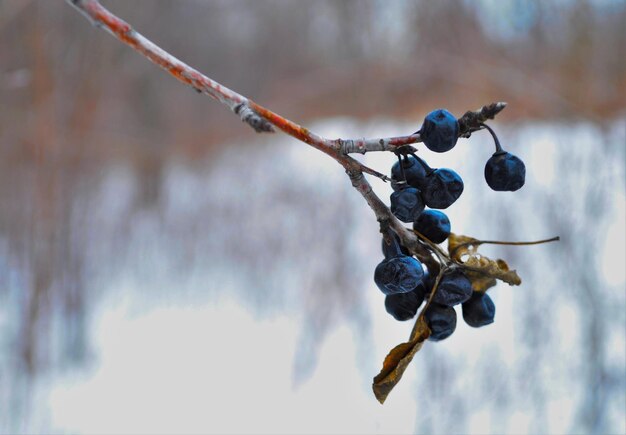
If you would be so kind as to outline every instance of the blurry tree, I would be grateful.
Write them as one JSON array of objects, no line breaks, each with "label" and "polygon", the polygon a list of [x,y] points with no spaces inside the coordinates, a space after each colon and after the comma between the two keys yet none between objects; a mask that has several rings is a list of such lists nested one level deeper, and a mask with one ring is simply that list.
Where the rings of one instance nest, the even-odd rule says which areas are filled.
[{"label": "blurry tree", "polygon": [[[215,145],[228,141],[247,140],[251,135],[228,112],[176,84],[144,60],[96,32],[83,32],[84,20],[59,1],[0,0],[0,302],[0,314],[9,322],[0,342],[7,351],[0,358],[0,396],[6,404],[22,387],[22,380],[85,361],[89,353],[85,323],[99,297],[97,280],[124,261],[123,244],[131,230],[128,220],[145,212],[162,215],[161,202],[167,163],[181,161],[192,169],[204,163],[201,157],[215,157]],[[581,0],[565,2],[542,0],[499,2],[459,0],[411,3],[397,1],[317,0],[313,2],[264,1],[142,2],[111,0],[105,3],[160,45],[229,86],[299,121],[344,114],[364,118],[385,116],[401,119],[416,119],[428,109],[446,103],[453,110],[463,110],[486,101],[501,99],[511,102],[509,119],[575,120],[610,121],[624,113],[626,98],[626,8],[625,2]],[[104,211],[92,200],[100,191],[107,172],[125,166],[137,180],[133,212],[114,229],[112,245],[103,253],[91,243],[101,230],[98,212]],[[589,427],[600,427],[602,398],[596,395],[583,417]],[[602,336],[601,306],[588,319],[591,338]],[[588,372],[589,379],[613,379],[602,371],[601,361]],[[0,420],[21,417],[11,406],[0,408]],[[311,325],[323,310],[318,307],[307,320]],[[122,71],[112,79],[105,69]]]}]

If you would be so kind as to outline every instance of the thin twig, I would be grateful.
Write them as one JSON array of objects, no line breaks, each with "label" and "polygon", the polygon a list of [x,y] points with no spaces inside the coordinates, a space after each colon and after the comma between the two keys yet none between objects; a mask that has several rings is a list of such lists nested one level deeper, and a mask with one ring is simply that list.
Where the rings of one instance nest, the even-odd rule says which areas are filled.
[{"label": "thin twig", "polygon": [[325,139],[260,105],[206,76],[165,51],[133,29],[130,25],[106,9],[96,0],[65,0],[79,10],[94,25],[105,30],[123,43],[131,47],[157,65],[164,69],[180,81],[192,87],[197,91],[209,95],[226,106],[257,132],[273,132],[273,125],[292,136],[328,154],[340,163],[347,170],[358,170],[386,181],[390,181],[388,177],[339,152],[336,141]]},{"label": "thin twig", "polygon": [[[389,182],[388,177],[354,160],[344,158],[349,153],[365,153],[369,151],[394,151],[400,147],[422,141],[419,133],[400,137],[368,139],[330,139],[324,138],[254,102],[246,97],[211,79],[160,48],[135,30],[127,23],[103,7],[98,0],[65,0],[79,10],[93,25],[107,31],[123,43],[128,45],[184,83],[224,104],[257,132],[273,132],[273,125],[288,134],[328,154],[344,166],[345,170],[356,169]],[[507,105],[504,103],[494,103],[475,111],[468,111],[459,121],[461,135],[466,137],[479,128],[478,124],[490,119]]]},{"label": "thin twig", "polygon": [[[422,142],[421,133],[417,132],[411,135],[387,138],[363,139],[337,139],[336,141],[342,154],[358,153],[363,154],[368,152],[381,151],[395,151],[400,147],[416,143]],[[482,107],[474,111],[467,111],[462,117],[458,119],[459,127],[459,137],[468,138],[471,134],[484,128],[484,122],[495,117],[501,111],[508,105],[504,102],[497,102]]]},{"label": "thin twig", "polygon": [[455,257],[456,253],[461,249],[471,246],[475,246],[477,247],[483,244],[505,245],[516,246],[522,246],[542,244],[551,242],[560,241],[560,236],[556,236],[551,238],[534,241],[513,242],[507,241],[483,240],[474,240],[456,245],[450,254],[451,257]]},{"label": "thin twig", "polygon": [[400,147],[416,143],[423,141],[422,140],[419,134],[411,134],[413,135],[386,138],[362,139],[336,139],[339,149],[342,154],[348,154],[355,153],[364,154],[368,152],[379,151],[389,151],[393,152]]},{"label": "thin twig", "polygon": [[[560,236],[556,236],[551,238],[535,241],[521,242],[499,241],[492,241],[490,240],[480,241],[474,244],[488,244],[505,245],[518,246],[529,245],[533,245],[547,243],[556,241],[560,241]],[[461,244],[464,245],[466,244]]]}]

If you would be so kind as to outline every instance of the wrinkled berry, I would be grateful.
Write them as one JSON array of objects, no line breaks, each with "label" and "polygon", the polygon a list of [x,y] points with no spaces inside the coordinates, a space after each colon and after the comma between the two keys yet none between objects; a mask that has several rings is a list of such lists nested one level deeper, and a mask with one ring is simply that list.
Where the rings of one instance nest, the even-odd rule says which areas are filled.
[{"label": "wrinkled berry", "polygon": [[500,151],[493,154],[491,158],[486,162],[484,173],[487,184],[495,191],[515,191],[521,188],[525,182],[525,165],[521,159],[510,153],[502,151]]},{"label": "wrinkled berry", "polygon": [[390,198],[391,202],[391,212],[400,220],[406,223],[409,223],[414,221],[424,209],[424,203],[420,191],[412,187],[408,187],[392,193]]},{"label": "wrinkled berry", "polygon": [[434,296],[433,301],[446,306],[453,306],[466,301],[471,297],[473,291],[470,280],[466,276],[460,269],[453,269],[444,273],[439,283],[438,287]]},{"label": "wrinkled berry", "polygon": [[405,256],[401,256],[384,260],[376,266],[374,280],[378,287],[384,294],[405,293],[412,291],[419,285],[422,280],[424,273],[421,263],[413,257]]},{"label": "wrinkled berry", "polygon": [[388,313],[392,315],[396,320],[403,321],[413,318],[417,312],[424,299],[424,294],[421,287],[418,286],[418,288],[410,292],[387,295],[385,298],[385,307]]},{"label": "wrinkled berry", "polygon": [[460,176],[453,170],[445,168],[441,168],[433,171],[427,177],[421,193],[425,205],[431,208],[444,209],[453,204],[459,197],[463,191],[464,185]]},{"label": "wrinkled berry", "polygon": [[459,127],[458,121],[451,113],[444,109],[438,109],[428,114],[425,119],[421,131],[421,137],[425,145],[432,151],[441,153],[451,150],[455,145],[458,139]]},{"label": "wrinkled berry", "polygon": [[449,337],[455,331],[457,320],[457,316],[454,308],[447,306],[432,303],[426,310],[425,315],[425,319],[428,325],[431,330],[431,334],[428,340],[435,341],[439,341]]},{"label": "wrinkled berry", "polygon": [[422,165],[418,163],[414,156],[407,156],[402,161],[402,165],[404,169],[404,174],[406,178],[406,183],[400,183],[404,181],[400,167],[400,163],[396,162],[392,167],[391,172],[391,185],[394,191],[400,190],[406,186],[414,187],[419,189],[426,176],[426,171]]},{"label": "wrinkled berry", "polygon": [[481,327],[493,323],[495,314],[495,305],[491,298],[486,293],[476,292],[473,293],[470,299],[462,304],[462,311],[464,320],[469,326],[476,327]]},{"label": "wrinkled berry", "polygon": [[444,242],[449,236],[451,229],[450,222],[446,214],[437,210],[424,210],[418,217],[414,223],[413,228],[434,243],[438,244]]}]

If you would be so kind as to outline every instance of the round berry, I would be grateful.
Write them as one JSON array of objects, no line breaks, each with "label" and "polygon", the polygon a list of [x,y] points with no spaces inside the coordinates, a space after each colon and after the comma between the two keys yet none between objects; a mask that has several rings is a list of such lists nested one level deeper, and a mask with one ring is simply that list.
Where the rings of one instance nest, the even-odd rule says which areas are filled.
[{"label": "round berry", "polygon": [[457,316],[454,308],[434,303],[433,303],[426,309],[425,318],[427,323],[431,331],[431,334],[428,340],[435,341],[439,341],[449,337],[455,331],[457,320]]},{"label": "round berry", "polygon": [[375,283],[384,294],[406,293],[412,291],[419,285],[422,280],[424,273],[421,263],[413,257],[405,256],[401,256],[383,260],[375,269],[374,279]]},{"label": "round berry", "polygon": [[455,145],[457,141],[459,132],[459,125],[457,120],[451,113],[444,109],[438,109],[428,114],[424,120],[420,135],[425,145],[432,151],[440,153],[451,150]]},{"label": "round berry", "polygon": [[451,231],[451,225],[447,215],[440,211],[436,210],[424,210],[418,217],[414,223],[413,228],[434,243],[438,244],[444,242],[448,237]]},{"label": "round berry", "polygon": [[413,318],[417,312],[424,299],[424,294],[419,287],[411,292],[387,295],[385,298],[385,307],[387,312],[393,316],[396,320],[403,321]]},{"label": "round berry", "polygon": [[478,292],[473,292],[473,293],[470,299],[462,304],[462,312],[464,320],[469,326],[476,327],[481,327],[493,323],[495,315],[495,305],[491,298],[486,293]]},{"label": "round berry", "polygon": [[[422,165],[413,156],[410,156],[403,158],[402,163],[406,180],[403,179],[400,164],[398,161],[392,166],[391,173],[391,185],[394,191],[400,190],[406,186],[414,187],[419,189],[426,176],[426,171]],[[402,183],[402,181],[406,181],[406,183]]]},{"label": "round berry", "polygon": [[466,301],[471,297],[473,289],[470,281],[461,269],[451,269],[443,274],[435,293],[433,300],[439,304],[449,306],[453,306]]},{"label": "round berry", "polygon": [[495,191],[515,191],[521,188],[525,182],[525,165],[521,159],[510,153],[504,151],[500,151],[493,154],[491,158],[486,162],[484,173],[487,184]]},{"label": "round berry", "polygon": [[441,168],[433,171],[427,177],[421,192],[425,205],[431,208],[444,209],[453,204],[460,196],[464,189],[464,185],[460,176],[453,170],[445,168]]},{"label": "round berry", "polygon": [[419,190],[412,187],[408,187],[392,193],[390,198],[391,202],[391,212],[400,220],[406,223],[409,223],[415,221],[419,215],[424,209],[424,203]]}]

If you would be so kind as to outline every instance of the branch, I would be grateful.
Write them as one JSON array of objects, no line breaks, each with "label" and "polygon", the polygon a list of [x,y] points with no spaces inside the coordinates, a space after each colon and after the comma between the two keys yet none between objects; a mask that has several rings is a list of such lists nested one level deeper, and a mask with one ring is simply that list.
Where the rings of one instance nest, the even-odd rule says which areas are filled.
[{"label": "branch", "polygon": [[484,123],[488,120],[494,119],[496,115],[502,111],[508,104],[504,102],[497,102],[482,107],[475,111],[467,111],[459,120],[459,137],[469,138],[473,132],[480,130],[484,127],[480,125]]},{"label": "branch", "polygon": [[390,181],[388,177],[340,153],[336,141],[325,139],[290,121],[234,91],[209,78],[165,51],[134,30],[130,25],[110,12],[96,0],[65,0],[80,11],[95,26],[103,29],[115,37],[121,42],[131,47],[157,65],[164,69],[181,82],[193,87],[196,91],[209,95],[226,106],[257,132],[272,132],[275,125],[286,133],[328,154],[340,163],[347,170],[358,170],[386,181]]},{"label": "branch", "polygon": [[[224,104],[257,132],[274,132],[274,126],[290,135],[328,154],[340,163],[347,170],[356,168],[365,173],[389,182],[388,177],[354,160],[345,158],[346,154],[357,153],[363,154],[373,151],[394,151],[400,147],[422,141],[419,133],[390,138],[331,140],[322,137],[277,114],[234,91],[209,78],[165,51],[137,32],[127,23],[110,12],[96,0],[65,0],[83,14],[95,26],[104,29],[123,43],[128,45],[184,83]],[[480,124],[493,117],[505,107],[507,103],[494,103],[475,111],[468,111],[459,121],[461,137],[468,137],[472,132],[482,128]]]},{"label": "branch", "polygon": [[208,95],[229,107],[229,109],[237,114],[257,131],[272,131],[271,125],[254,113],[248,107],[249,99],[207,77],[168,53],[134,30],[130,25],[107,10],[96,0],[66,0],[76,8],[95,26],[103,29],[125,44],[131,47],[168,72],[182,82],[191,86],[197,91]]},{"label": "branch", "polygon": [[[388,151],[395,152],[397,148],[411,144],[422,142],[419,132],[412,134],[413,135],[387,138],[365,139],[336,139],[340,150],[344,154],[358,153],[363,154],[367,152],[380,151]],[[484,106],[477,110],[473,111],[467,111],[462,117],[458,119],[459,125],[459,138],[469,138],[473,132],[483,129],[482,124],[488,120],[493,118],[507,106],[506,102],[499,102]]]},{"label": "branch", "polygon": [[367,152],[380,151],[389,151],[394,152],[397,148],[415,143],[422,142],[422,140],[418,132],[408,136],[404,136],[387,138],[363,139],[336,139],[341,153],[346,154],[356,153],[363,154]]}]

